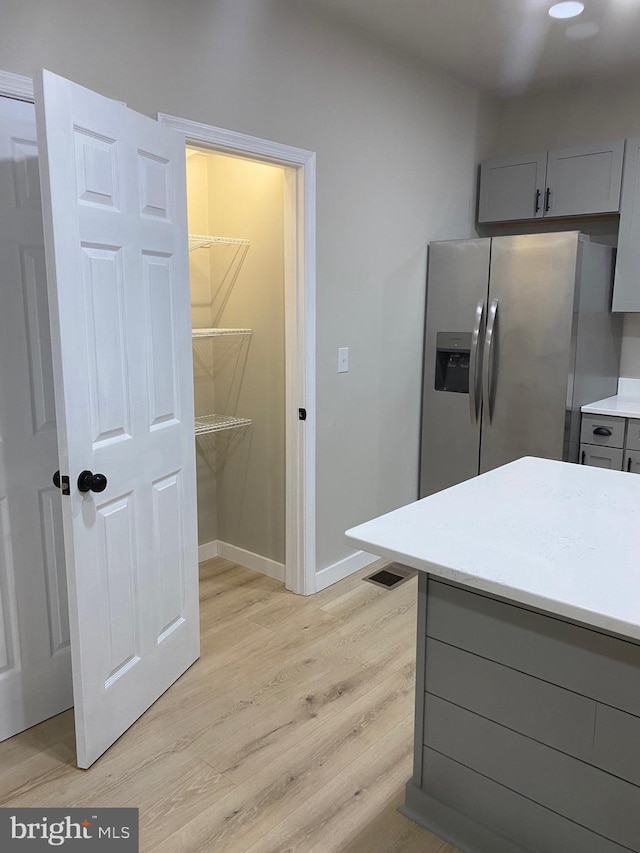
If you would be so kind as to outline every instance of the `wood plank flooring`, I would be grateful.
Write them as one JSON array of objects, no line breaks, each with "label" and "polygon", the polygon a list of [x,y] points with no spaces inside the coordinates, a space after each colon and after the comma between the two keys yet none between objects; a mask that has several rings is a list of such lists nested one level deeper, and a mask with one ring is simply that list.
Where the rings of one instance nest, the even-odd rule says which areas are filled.
[{"label": "wood plank flooring", "polygon": [[141,851],[170,853],[458,853],[454,848],[397,813],[411,771],[415,666],[416,579],[388,592],[361,581],[372,566],[308,599],[292,595],[277,582],[219,558],[200,566],[202,656],[93,767],[86,771],[76,769],[73,718],[71,710],[0,744],[0,806],[134,806],[140,809]]}]

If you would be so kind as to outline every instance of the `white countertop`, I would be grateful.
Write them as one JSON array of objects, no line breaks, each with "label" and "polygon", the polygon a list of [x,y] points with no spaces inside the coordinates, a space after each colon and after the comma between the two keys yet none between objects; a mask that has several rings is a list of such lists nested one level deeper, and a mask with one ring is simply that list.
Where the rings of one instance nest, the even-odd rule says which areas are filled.
[{"label": "white countertop", "polygon": [[640,418],[640,380],[621,378],[619,381],[618,394],[581,407],[582,413],[634,418]]},{"label": "white countertop", "polygon": [[561,462],[526,457],[346,531],[349,543],[381,557],[386,557],[422,571],[640,641],[640,476]]}]

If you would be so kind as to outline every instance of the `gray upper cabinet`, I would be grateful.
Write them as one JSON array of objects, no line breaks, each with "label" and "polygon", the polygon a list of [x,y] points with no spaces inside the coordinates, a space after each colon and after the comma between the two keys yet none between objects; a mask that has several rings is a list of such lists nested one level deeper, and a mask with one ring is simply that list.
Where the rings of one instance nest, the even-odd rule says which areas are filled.
[{"label": "gray upper cabinet", "polygon": [[547,216],[566,216],[618,212],[620,208],[620,197],[624,152],[624,140],[619,140],[614,142],[552,151],[548,152],[546,177],[547,193],[545,208]]},{"label": "gray upper cabinet", "polygon": [[624,179],[622,188],[618,246],[614,283],[612,311],[624,312],[640,312],[640,242],[638,238],[640,231],[640,137],[627,139],[625,156]]},{"label": "gray upper cabinet", "polygon": [[490,222],[536,218],[543,216],[542,197],[544,191],[547,153],[544,152],[526,156],[501,158],[484,162],[481,166],[481,177],[478,222]]},{"label": "gray upper cabinet", "polygon": [[484,162],[481,166],[478,217],[479,223],[554,217],[579,216],[618,212],[620,208],[620,193],[625,140],[567,149],[559,149],[528,156],[503,158]]}]

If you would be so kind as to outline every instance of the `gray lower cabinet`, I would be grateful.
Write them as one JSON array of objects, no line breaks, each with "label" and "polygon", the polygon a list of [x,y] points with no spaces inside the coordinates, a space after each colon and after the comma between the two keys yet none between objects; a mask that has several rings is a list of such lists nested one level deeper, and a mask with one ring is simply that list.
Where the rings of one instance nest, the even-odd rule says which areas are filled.
[{"label": "gray lower cabinet", "polygon": [[403,812],[464,851],[479,853],[640,853],[640,645],[422,574],[419,579],[418,648],[414,774],[408,785]]},{"label": "gray lower cabinet", "polygon": [[640,419],[585,414],[582,416],[581,429],[580,462],[585,465],[635,473],[640,473]]},{"label": "gray lower cabinet", "polygon": [[580,448],[580,456],[581,464],[593,467],[598,467],[607,469],[620,471],[623,467],[623,449],[604,447],[594,445],[582,444]]},{"label": "gray lower cabinet", "polygon": [[623,469],[631,473],[640,474],[640,450],[632,450],[630,451],[626,451],[624,460]]},{"label": "gray lower cabinet", "polygon": [[620,449],[624,447],[626,419],[621,417],[584,414],[581,420],[581,429],[580,438],[581,444],[587,444]]},{"label": "gray lower cabinet", "polygon": [[480,185],[478,207],[478,222],[483,223],[533,219],[616,213],[620,210],[620,199],[625,143],[624,139],[611,142],[489,160],[480,164]]},{"label": "gray lower cabinet", "polygon": [[626,449],[633,451],[636,450],[640,450],[640,419],[628,419],[627,423],[626,440],[625,445]]}]

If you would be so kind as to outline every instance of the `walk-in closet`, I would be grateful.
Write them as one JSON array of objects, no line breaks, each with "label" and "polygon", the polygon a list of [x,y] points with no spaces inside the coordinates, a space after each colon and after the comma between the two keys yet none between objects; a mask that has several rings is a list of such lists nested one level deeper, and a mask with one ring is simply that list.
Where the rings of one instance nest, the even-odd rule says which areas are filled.
[{"label": "walk-in closet", "polygon": [[283,580],[285,556],[285,359],[284,298],[284,171],[281,167],[190,147],[186,150],[190,277],[192,312],[198,506],[198,532],[201,557],[219,555]]}]

